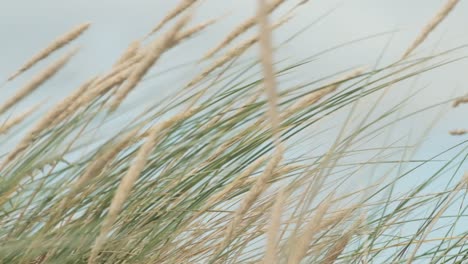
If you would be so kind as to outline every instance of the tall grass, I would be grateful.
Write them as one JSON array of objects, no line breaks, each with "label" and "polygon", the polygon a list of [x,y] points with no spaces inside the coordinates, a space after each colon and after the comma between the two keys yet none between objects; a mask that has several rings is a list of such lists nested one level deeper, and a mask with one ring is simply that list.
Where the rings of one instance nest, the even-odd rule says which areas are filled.
[{"label": "tall grass", "polygon": [[[322,51],[296,63],[276,58],[271,33],[283,25],[307,2],[290,0],[294,5],[279,22],[271,20],[271,14],[287,1],[258,0],[258,13],[235,28],[214,48],[209,48],[198,63],[207,65],[197,76],[165,98],[156,101],[133,118],[119,119],[125,112],[124,106],[127,96],[144,84],[145,77],[152,68],[157,68],[160,56],[176,56],[168,52],[201,33],[215,21],[190,26],[193,12],[203,1],[181,0],[169,14],[140,40],[130,43],[129,47],[107,72],[93,76],[35,120],[30,117],[32,110],[17,114],[14,106],[54,75],[67,63],[73,63],[74,49],[35,77],[3,104],[1,114],[5,121],[0,128],[3,134],[0,180],[0,263],[355,263],[463,263],[468,261],[465,192],[468,181],[466,170],[468,141],[462,137],[459,143],[432,157],[423,160],[409,158],[416,148],[399,140],[374,146],[374,140],[390,132],[398,123],[449,101],[402,113],[402,108],[416,93],[381,111],[375,111],[377,104],[366,114],[354,116],[358,103],[374,95],[383,96],[396,85],[457,60],[450,57],[456,49],[410,60],[410,55],[458,2],[449,0],[450,8],[445,7],[409,48],[400,60],[382,67],[353,69],[290,87],[283,79],[299,68],[321,58]],[[60,37],[12,75],[5,87],[13,86],[11,80],[34,69],[34,65],[78,38],[90,25],[85,23]],[[350,113],[340,128],[328,126],[330,120],[342,116],[343,112]],[[250,34],[249,27],[258,30],[237,46],[233,42],[242,35]],[[429,167],[434,173],[414,181],[421,169]],[[323,147],[318,139],[325,133],[329,135]],[[254,48],[259,56],[249,57],[246,51]],[[15,134],[21,138],[12,145],[9,141]],[[466,99],[457,98],[455,105],[465,104]]]}]

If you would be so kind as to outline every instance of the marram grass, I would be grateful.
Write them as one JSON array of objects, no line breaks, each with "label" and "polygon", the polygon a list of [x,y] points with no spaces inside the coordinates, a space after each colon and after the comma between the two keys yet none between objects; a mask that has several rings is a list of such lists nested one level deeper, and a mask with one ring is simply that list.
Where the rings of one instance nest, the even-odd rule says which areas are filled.
[{"label": "marram grass", "polygon": [[[356,263],[464,263],[468,261],[466,201],[468,142],[462,135],[467,130],[457,130],[451,133],[460,135],[460,142],[441,153],[423,160],[412,159],[410,154],[417,149],[401,140],[387,141],[375,147],[374,139],[391,132],[397,123],[449,102],[444,102],[401,114],[402,107],[417,94],[412,94],[382,111],[375,111],[380,101],[361,120],[352,115],[361,101],[376,95],[383,97],[396,85],[457,60],[448,58],[458,48],[430,56],[409,60],[411,54],[447,16],[458,1],[450,1],[403,55],[403,59],[382,67],[353,69],[292,86],[285,79],[298,68],[320,60],[323,53],[331,52],[343,45],[312,55],[296,63],[277,59],[271,36],[277,28],[283,27],[309,1],[259,0],[257,14],[241,23],[214,47],[209,47],[198,62],[208,65],[166,98],[153,102],[138,115],[123,121],[116,118],[125,113],[128,97],[146,83],[149,70],[157,67],[160,56],[175,56],[169,51],[202,34],[219,19],[191,25],[193,13],[204,1],[181,0],[148,34],[130,44],[107,72],[91,77],[66,97],[48,108],[42,116],[32,114],[43,102],[17,113],[14,106],[42,86],[67,63],[73,63],[72,50],[31,80],[12,97],[2,101],[0,188],[0,263]],[[32,58],[6,81],[4,88],[14,89],[11,80],[34,69],[35,64],[75,41],[91,24],[82,24],[59,38]],[[280,12],[287,1],[293,6],[278,22],[272,19],[271,12]],[[422,179],[408,180],[428,166],[433,172]],[[329,121],[342,116],[348,114],[341,127],[329,127]],[[454,105],[463,105],[467,99],[458,97]],[[251,48],[258,55],[248,57],[245,52]],[[235,44],[235,40],[245,35],[247,39]],[[19,141],[8,141],[17,134]]]}]

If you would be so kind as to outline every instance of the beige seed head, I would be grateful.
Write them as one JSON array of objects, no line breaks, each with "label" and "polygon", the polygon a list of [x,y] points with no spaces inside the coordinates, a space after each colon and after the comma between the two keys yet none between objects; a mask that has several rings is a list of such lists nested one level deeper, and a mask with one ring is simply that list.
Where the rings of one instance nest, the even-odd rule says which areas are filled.
[{"label": "beige seed head", "polygon": [[59,37],[55,40],[48,46],[35,55],[11,76],[8,78],[8,82],[12,80],[22,73],[30,68],[40,61],[48,57],[50,54],[66,45],[81,35],[85,31],[90,27],[90,23],[85,23],[80,25],[79,25],[63,35]]},{"label": "beige seed head", "polygon": [[127,67],[117,72],[115,72],[104,78],[99,79],[91,90],[86,99],[87,100],[83,99],[83,103],[85,104],[95,98],[103,95],[112,89],[112,88],[121,84],[128,79],[132,72],[136,64],[131,65],[127,65]]},{"label": "beige seed head", "polygon": [[114,64],[114,68],[115,67],[122,64],[123,63],[136,56],[138,53],[140,49],[141,45],[140,41],[137,40],[137,41],[132,42],[121,56],[118,61]]},{"label": "beige seed head", "polygon": [[357,230],[361,224],[364,220],[364,216],[361,216],[353,225],[348,231],[346,231],[344,235],[340,238],[336,242],[332,247],[333,248],[329,249],[322,263],[327,264],[333,264],[341,254],[348,244],[352,237],[357,231]]},{"label": "beige seed head", "polygon": [[251,164],[241,173],[229,184],[221,191],[215,195],[209,198],[204,207],[202,207],[197,215],[199,215],[205,212],[211,208],[215,203],[221,201],[226,195],[230,193],[237,188],[243,185],[247,178],[255,172],[266,160],[267,156],[262,156],[256,160]]},{"label": "beige seed head", "polygon": [[[238,57],[241,55],[256,43],[260,40],[258,35],[255,36],[250,38],[242,42],[238,45],[225,53],[225,55],[218,59],[198,75],[189,82],[185,87],[185,89],[192,87],[207,77],[211,73],[233,59]],[[290,17],[283,19],[273,25],[273,28],[276,28],[282,25],[288,21]]]},{"label": "beige seed head", "polygon": [[198,0],[181,0],[178,5],[174,7],[171,11],[169,11],[163,19],[159,22],[157,26],[153,28],[147,36],[148,37],[158,31],[167,23],[182,13],[195,3]]},{"label": "beige seed head", "polygon": [[123,83],[128,77],[132,71],[132,67],[135,65],[137,58],[133,58],[128,61],[113,68],[111,72],[103,77],[94,79],[90,82],[86,84],[86,89],[68,105],[62,114],[61,114],[59,119],[62,120],[66,117],[70,116],[81,108],[87,106],[87,105],[105,94],[113,88]]},{"label": "beige seed head", "polygon": [[41,85],[57,73],[60,69],[64,67],[67,62],[78,52],[78,49],[75,49],[70,52],[64,55],[33,78],[24,86],[16,93],[0,106],[0,114],[2,114],[35,90]]},{"label": "beige seed head", "polygon": [[96,85],[100,85],[110,79],[114,78],[114,77],[122,74],[122,73],[127,71],[132,68],[136,65],[143,59],[145,51],[141,49],[140,49],[136,55],[119,64],[114,65],[109,72],[103,75],[97,80]]},{"label": "beige seed head", "polygon": [[299,264],[306,255],[312,240],[316,234],[320,229],[322,220],[332,203],[332,196],[330,196],[318,206],[314,216],[306,225],[305,229],[302,235],[294,242],[293,246],[293,250],[290,255],[288,260],[288,264]]},{"label": "beige seed head", "polygon": [[278,105],[277,84],[273,65],[274,57],[273,59],[272,33],[272,29],[270,26],[268,15],[269,12],[266,0],[258,0],[258,20],[260,27],[259,39],[260,53],[260,57],[262,66],[264,81],[265,91],[267,95],[269,106],[268,110],[275,144],[277,147],[280,143],[280,134],[279,127],[281,122],[279,114]]},{"label": "beige seed head", "polygon": [[[248,101],[245,103],[243,107],[239,107],[233,116],[235,116],[241,113],[244,109],[244,107],[247,107],[256,102],[261,95],[262,94],[258,90],[254,95],[250,97]],[[220,113],[214,117],[200,128],[200,130],[202,130],[213,127],[214,126],[225,116],[225,113]],[[235,101],[233,101],[226,106],[226,109],[229,109],[234,105]]]},{"label": "beige seed head", "polygon": [[193,36],[194,35],[217,22],[219,20],[217,19],[212,19],[205,22],[201,23],[186,30],[178,33],[176,35],[174,38],[174,41],[172,45],[176,45],[182,41]]},{"label": "beige seed head", "polygon": [[425,40],[434,29],[446,18],[456,5],[459,1],[460,0],[448,0],[445,5],[441,8],[434,18],[425,26],[421,32],[413,42],[409,48],[407,49],[402,57],[402,59],[406,59],[419,45],[425,41]]},{"label": "beige seed head", "polygon": [[[191,217],[192,221],[187,222],[191,222],[199,217],[209,210],[217,203],[221,202],[225,199],[226,195],[230,193],[236,189],[242,186],[249,176],[251,176],[266,160],[267,156],[262,156],[256,160],[251,164],[243,171],[230,183],[222,190],[213,196],[212,196],[203,204],[206,204],[202,207]],[[172,187],[168,187],[169,190]]]},{"label": "beige seed head", "polygon": [[138,151],[135,158],[129,168],[126,174],[121,181],[110,205],[108,213],[101,228],[100,233],[96,240],[88,261],[89,264],[96,263],[98,255],[100,251],[106,242],[106,238],[112,227],[124,203],[129,196],[134,184],[146,165],[148,158],[158,141],[160,133],[177,122],[188,117],[196,112],[198,109],[194,109],[181,113],[166,121],[157,124],[151,127],[146,137],[145,141]]},{"label": "beige seed head", "polygon": [[464,104],[468,103],[468,96],[466,97],[465,97],[458,99],[454,101],[453,106],[455,108],[462,104]]},{"label": "beige seed head", "polygon": [[[251,28],[256,24],[258,20],[257,17],[251,17],[243,22],[238,26],[223,39],[220,44],[219,44],[209,51],[204,55],[202,60],[205,60],[211,57],[222,49],[228,45],[235,39]],[[269,3],[266,9],[267,13],[271,13],[272,12],[286,0],[274,0],[273,2]]]},{"label": "beige seed head", "polygon": [[364,72],[365,68],[359,68],[347,74],[336,81],[331,85],[317,91],[315,91],[305,96],[296,102],[287,109],[284,114],[282,118],[286,118],[290,116],[298,111],[302,110],[304,108],[314,104],[327,95],[337,90],[341,84],[341,83],[345,81],[356,77],[360,75]]},{"label": "beige seed head", "polygon": [[[203,167],[211,163],[240,139],[242,138],[245,133],[248,133],[248,128],[241,133],[241,134],[231,138],[219,146],[210,157],[207,158],[199,167]],[[198,167],[196,168],[192,169],[185,177],[180,179],[180,181],[173,181],[173,183],[166,188],[170,189],[176,186],[179,182],[184,180],[187,178],[191,177],[197,173],[199,169]],[[258,99],[259,93],[258,93],[254,96],[248,101],[246,105],[248,105],[254,102]],[[216,123],[218,118],[214,118],[206,124],[210,126],[215,124]],[[257,123],[252,125],[252,127],[254,127],[259,124]],[[242,182],[245,180],[243,178]],[[246,170],[247,172],[250,170]],[[256,160],[259,162],[261,161]]]},{"label": "beige seed head", "polygon": [[266,250],[265,257],[262,263],[268,264],[272,264],[277,263],[278,243],[279,243],[278,238],[280,230],[281,222],[281,217],[283,212],[283,208],[285,201],[285,193],[282,189],[278,194],[272,211],[271,222],[268,228],[268,234],[267,232],[268,237]]},{"label": "beige seed head", "polygon": [[97,159],[89,166],[87,168],[83,174],[79,179],[74,185],[71,191],[70,196],[74,196],[78,190],[84,186],[93,176],[99,175],[106,165],[111,161],[124,149],[129,146],[129,145],[135,138],[139,130],[138,128],[133,130],[103,153],[97,157]]},{"label": "beige seed head", "polygon": [[356,209],[356,207],[352,207],[335,213],[334,212],[332,216],[328,217],[322,221],[320,229],[321,228],[322,230],[328,228],[331,226],[341,222],[342,221],[351,215]]},{"label": "beige seed head", "polygon": [[226,247],[230,242],[235,235],[235,230],[239,225],[242,219],[246,212],[250,209],[257,199],[265,190],[268,186],[269,181],[272,177],[274,175],[274,171],[281,160],[283,155],[284,149],[283,145],[279,145],[272,158],[271,158],[262,174],[258,177],[256,181],[250,190],[245,196],[236,212],[232,220],[229,224],[226,230],[223,243],[222,242],[217,250],[218,253]]},{"label": "beige seed head", "polygon": [[468,183],[468,171],[466,171],[462,179],[462,183],[465,185],[467,185]]},{"label": "beige seed head", "polygon": [[104,221],[99,235],[96,240],[88,261],[91,264],[96,262],[99,253],[105,243],[106,238],[112,227],[124,203],[129,196],[134,184],[138,178],[138,177],[145,166],[148,158],[156,143],[156,136],[159,131],[155,129],[152,129],[146,140],[140,148],[126,175],[125,175],[120,183],[109,208],[109,211]]},{"label": "beige seed head", "polygon": [[468,134],[468,130],[466,129],[456,129],[458,130],[454,130],[450,131],[450,134],[454,136],[461,136],[467,134]]},{"label": "beige seed head", "polygon": [[245,51],[258,41],[258,37],[253,37],[241,43],[241,44],[227,52],[224,56],[218,59],[210,66],[203,71],[188,83],[184,88],[188,88],[192,87],[204,79],[211,73],[217,69],[221,67],[232,59],[237,57],[244,53]]},{"label": "beige seed head", "polygon": [[57,122],[58,117],[82,94],[83,94],[88,87],[85,85],[78,87],[74,92],[51,108],[26,134],[12,151],[9,152],[9,153],[0,167],[0,171],[1,170],[26,149],[29,145],[35,141],[38,134],[45,129],[55,122]]},{"label": "beige seed head", "polygon": [[143,58],[140,63],[138,63],[128,78],[123,86],[116,92],[115,97],[110,106],[110,112],[115,111],[121,103],[127,96],[136,86],[147,72],[156,62],[164,52],[171,48],[174,41],[175,36],[185,25],[189,20],[191,16],[185,16],[170,30],[163,36],[152,43],[148,49],[145,53]]},{"label": "beige seed head", "polygon": [[30,108],[18,115],[13,117],[14,118],[9,119],[0,126],[0,134],[4,134],[6,133],[12,128],[22,122],[33,113],[37,111],[38,109],[43,103],[39,103],[41,104],[36,104],[36,105]]},{"label": "beige seed head", "polygon": [[92,86],[97,80],[97,78],[91,78],[79,87],[69,96],[63,100],[60,104],[56,106],[54,111],[50,113],[50,117],[55,116],[54,120],[49,125],[55,125],[72,116],[76,112],[73,110],[77,110],[76,106],[77,102],[79,104],[88,93]]},{"label": "beige seed head", "polygon": [[122,150],[129,146],[129,144],[135,139],[135,135],[139,132],[139,128],[137,128],[128,133],[128,134],[113,145],[108,149],[99,155],[96,160],[89,165],[84,172],[73,185],[68,195],[58,206],[57,213],[60,214],[70,200],[72,200],[79,191],[90,181],[92,177],[95,177],[101,174],[107,164],[113,160]]},{"label": "beige seed head", "polygon": [[333,246],[327,253],[322,263],[325,264],[331,264],[335,263],[336,260],[341,254],[348,244],[351,238],[352,238],[352,234],[348,233],[347,233],[336,242]]}]

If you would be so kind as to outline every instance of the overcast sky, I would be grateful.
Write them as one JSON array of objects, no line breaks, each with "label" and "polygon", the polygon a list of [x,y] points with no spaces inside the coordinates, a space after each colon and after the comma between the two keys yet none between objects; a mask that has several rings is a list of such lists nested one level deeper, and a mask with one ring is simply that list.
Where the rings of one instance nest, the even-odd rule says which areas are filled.
[{"label": "overcast sky", "polygon": [[[178,1],[168,0],[44,0],[38,1],[24,0],[2,1],[0,12],[0,52],[0,78],[4,79],[32,55],[56,37],[82,22],[92,22],[92,28],[74,44],[82,47],[82,51],[62,73],[24,102],[26,104],[46,98],[54,99],[62,96],[96,72],[102,72],[109,68],[131,41],[142,37],[162,18],[164,13]],[[398,58],[424,25],[446,1],[438,0],[310,0],[300,11],[297,17],[287,28],[276,33],[275,40],[282,41],[296,30],[333,10],[330,14],[281,50],[277,56],[299,59],[350,40],[396,30],[384,57],[384,62],[392,62]],[[202,21],[221,16],[226,18],[189,44],[161,64],[161,68],[170,67],[200,57],[201,53],[215,44],[236,24],[246,17],[255,13],[256,0],[206,0],[197,12],[196,21]],[[357,43],[322,57],[299,72],[298,78],[308,79],[345,70],[358,65],[373,65],[392,35],[387,34],[381,37]],[[419,80],[417,88],[427,87],[412,104],[413,110],[468,92],[468,63],[461,61],[430,73]],[[439,51],[468,43],[466,28],[468,24],[468,1],[461,1],[457,8],[417,51],[415,55],[428,55],[435,49]],[[452,128],[468,127],[467,119],[468,109],[464,108],[449,110],[431,135],[432,149],[440,150],[442,145],[453,144],[463,139],[448,136],[447,131]],[[197,67],[178,72],[179,76],[175,75],[166,77],[172,80],[179,80],[181,76],[196,72]],[[22,84],[20,79],[3,90],[4,98],[14,91],[15,86]],[[417,121],[427,124],[436,112],[432,112]],[[411,127],[401,127],[407,131]],[[467,55],[463,52],[457,56]]]}]

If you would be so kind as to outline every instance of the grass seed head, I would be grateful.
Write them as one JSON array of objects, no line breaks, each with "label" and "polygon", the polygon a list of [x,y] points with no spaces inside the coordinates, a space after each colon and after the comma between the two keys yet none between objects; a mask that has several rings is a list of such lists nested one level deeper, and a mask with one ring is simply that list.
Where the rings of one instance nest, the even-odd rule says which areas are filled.
[{"label": "grass seed head", "polygon": [[28,61],[19,69],[12,75],[8,78],[8,82],[12,80],[22,73],[29,69],[40,61],[46,58],[51,54],[57,50],[63,47],[77,38],[85,31],[90,27],[91,23],[85,23],[79,25],[63,35],[59,37],[50,44],[44,49],[35,55]]}]

